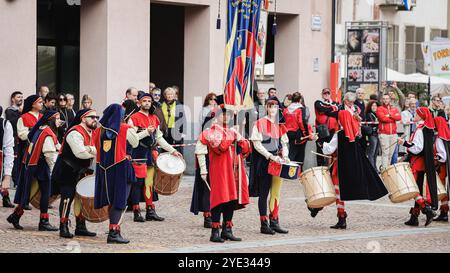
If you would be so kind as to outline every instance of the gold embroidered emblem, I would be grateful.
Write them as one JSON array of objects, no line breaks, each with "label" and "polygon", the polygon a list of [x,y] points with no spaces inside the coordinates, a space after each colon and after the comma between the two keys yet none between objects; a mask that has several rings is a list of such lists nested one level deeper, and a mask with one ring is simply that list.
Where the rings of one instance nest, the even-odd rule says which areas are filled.
[{"label": "gold embroidered emblem", "polygon": [[109,152],[111,150],[112,144],[112,140],[107,140],[103,141],[103,148],[104,152]]},{"label": "gold embroidered emblem", "polygon": [[294,177],[296,175],[297,171],[297,167],[294,166],[289,168],[289,172],[288,173],[289,177]]}]

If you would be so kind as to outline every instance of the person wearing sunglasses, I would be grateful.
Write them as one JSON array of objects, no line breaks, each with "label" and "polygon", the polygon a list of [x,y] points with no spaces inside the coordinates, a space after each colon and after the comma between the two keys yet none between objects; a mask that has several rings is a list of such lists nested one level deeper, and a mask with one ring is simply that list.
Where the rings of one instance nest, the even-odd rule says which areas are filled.
[{"label": "person wearing sunglasses", "polygon": [[59,128],[58,133],[58,139],[61,143],[63,138],[69,127],[70,123],[71,124],[75,117],[75,115],[73,111],[67,108],[68,104],[68,100],[66,94],[60,94],[58,97],[58,104],[59,112],[61,116],[61,120],[63,121],[63,125]]},{"label": "person wearing sunglasses", "polygon": [[[91,237],[96,236],[96,234],[87,230],[85,218],[81,212],[81,200],[75,196],[76,188],[78,181],[88,173],[92,174],[94,172],[90,168],[96,155],[96,149],[92,140],[92,133],[97,127],[99,117],[94,109],[85,109],[79,111],[76,115],[65,136],[63,139],[61,148],[52,175],[53,188],[55,193],[61,193],[61,199],[59,207],[60,225],[59,227],[60,237],[72,239],[74,235],[69,231],[69,216],[72,203],[74,203],[74,213],[76,221],[75,235]],[[66,210],[63,209],[66,203]]]}]

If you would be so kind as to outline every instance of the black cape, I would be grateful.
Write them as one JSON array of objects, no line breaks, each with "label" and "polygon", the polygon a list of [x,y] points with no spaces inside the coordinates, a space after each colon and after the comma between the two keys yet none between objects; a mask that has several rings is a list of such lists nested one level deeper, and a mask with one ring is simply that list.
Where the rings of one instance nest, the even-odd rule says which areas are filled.
[{"label": "black cape", "polygon": [[[210,212],[211,208],[210,207],[210,192],[205,183],[201,177],[200,173],[200,169],[197,165],[196,171],[193,191],[190,210],[194,215],[198,215],[200,211],[201,212]],[[207,169],[209,169],[209,158],[206,154],[206,161]],[[207,177],[208,183],[210,183],[209,178],[209,174]]]},{"label": "black cape", "polygon": [[338,134],[338,167],[339,183],[341,200],[345,201],[362,200],[368,200],[373,201],[381,198],[388,194],[388,192],[376,170],[373,167],[364,153],[359,141],[351,142],[345,136],[344,131],[340,131]]},{"label": "black cape", "polygon": [[437,193],[437,188],[436,171],[434,155],[434,147],[435,137],[434,130],[424,127],[422,131],[423,131],[424,141],[424,147],[423,151],[425,159],[425,164],[427,179],[428,186],[430,191],[431,199],[431,206],[433,210],[438,210],[439,201]]}]

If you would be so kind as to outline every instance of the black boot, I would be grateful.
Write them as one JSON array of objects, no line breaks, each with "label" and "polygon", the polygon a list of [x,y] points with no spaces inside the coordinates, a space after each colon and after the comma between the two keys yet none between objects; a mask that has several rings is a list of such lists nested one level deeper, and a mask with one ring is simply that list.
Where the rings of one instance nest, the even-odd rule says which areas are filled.
[{"label": "black boot", "polygon": [[157,215],[155,209],[153,208],[147,208],[146,213],[145,221],[164,221],[164,218]]},{"label": "black boot", "polygon": [[130,241],[126,239],[121,236],[120,230],[110,230],[107,239],[107,243],[110,244],[128,244],[129,242]]},{"label": "black boot", "polygon": [[310,212],[311,217],[314,218],[315,218],[320,211],[324,209],[322,208],[312,208],[308,207],[308,209]]},{"label": "black boot", "polygon": [[60,233],[60,237],[65,238],[71,239],[75,236],[69,231],[69,224],[67,220],[66,222],[62,223],[60,223],[60,227],[59,229]]},{"label": "black boot", "polygon": [[219,233],[220,229],[218,228],[212,228],[210,240],[211,242],[220,243],[224,243],[225,240],[220,237]]},{"label": "black boot", "polygon": [[282,229],[279,224],[279,220],[277,219],[278,220],[272,219],[270,219],[270,228],[274,231],[281,234],[287,234],[288,232],[288,230]]},{"label": "black boot", "polygon": [[59,231],[59,229],[57,227],[53,226],[50,224],[48,219],[42,218],[41,218],[38,226],[38,230],[41,231]]},{"label": "black boot", "polygon": [[426,206],[422,209],[422,213],[425,214],[427,219],[426,220],[425,226],[428,226],[432,222],[434,217],[436,216],[432,209],[428,205]]},{"label": "black boot", "polygon": [[260,232],[263,234],[274,235],[276,232],[270,228],[269,223],[269,221],[267,220],[263,221],[261,221],[261,225]]},{"label": "black boot", "polygon": [[419,222],[418,217],[420,213],[420,210],[416,208],[411,208],[410,213],[410,219],[406,222],[403,224],[410,226],[416,227],[419,226]]},{"label": "black boot", "polygon": [[86,221],[83,219],[78,219],[77,217],[76,221],[76,225],[75,234],[77,236],[94,237],[96,236],[96,233],[88,231],[86,225]]},{"label": "black boot", "polygon": [[347,215],[345,212],[344,216],[338,216],[338,223],[335,225],[330,227],[330,228],[335,229],[346,229],[347,227],[346,221]]},{"label": "black boot", "polygon": [[221,237],[223,239],[226,241],[226,240],[235,241],[242,241],[242,239],[234,236],[232,231],[232,227],[227,227],[226,224],[223,224],[222,228]]},{"label": "black boot", "polygon": [[145,220],[141,214],[140,210],[135,210],[133,211],[134,217],[133,221],[136,222],[145,222]]},{"label": "black boot", "polygon": [[23,230],[23,228],[19,223],[21,216],[15,213],[13,213],[7,218],[7,222],[11,223],[14,227],[15,229],[19,230]]},{"label": "black boot", "polygon": [[204,217],[204,228],[212,228],[212,218],[210,217]]},{"label": "black boot", "polygon": [[9,196],[9,195],[5,196],[3,198],[3,207],[8,208],[14,208],[14,206],[11,202]]},{"label": "black boot", "polygon": [[441,211],[440,215],[432,221],[441,222],[448,222],[448,212]]}]

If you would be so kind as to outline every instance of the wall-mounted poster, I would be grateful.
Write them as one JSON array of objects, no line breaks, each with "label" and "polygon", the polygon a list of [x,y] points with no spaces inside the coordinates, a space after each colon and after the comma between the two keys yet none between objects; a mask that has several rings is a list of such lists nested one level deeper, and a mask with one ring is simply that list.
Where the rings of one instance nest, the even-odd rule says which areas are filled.
[{"label": "wall-mounted poster", "polygon": [[370,29],[368,30],[364,30],[363,32],[363,36],[362,40],[363,42],[362,47],[362,51],[365,53],[379,53],[380,49],[380,30],[378,29]]},{"label": "wall-mounted poster", "polygon": [[351,53],[360,53],[362,50],[362,31],[360,30],[349,30],[348,35],[348,52]]},{"label": "wall-mounted poster", "polygon": [[379,80],[379,71],[376,69],[367,69],[369,70],[364,70],[364,82],[378,82]]},{"label": "wall-mounted poster", "polygon": [[351,68],[359,68],[363,67],[364,55],[362,54],[352,54],[348,56],[348,67]]},{"label": "wall-mounted poster", "polygon": [[363,82],[363,70],[359,69],[350,69],[348,72],[348,81],[351,82]]},{"label": "wall-mounted poster", "polygon": [[370,94],[378,92],[378,87],[382,76],[381,73],[381,38],[382,28],[377,26],[360,24],[353,22],[347,24],[347,91],[356,91],[359,87],[370,89],[365,92]]}]

